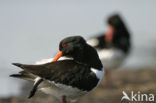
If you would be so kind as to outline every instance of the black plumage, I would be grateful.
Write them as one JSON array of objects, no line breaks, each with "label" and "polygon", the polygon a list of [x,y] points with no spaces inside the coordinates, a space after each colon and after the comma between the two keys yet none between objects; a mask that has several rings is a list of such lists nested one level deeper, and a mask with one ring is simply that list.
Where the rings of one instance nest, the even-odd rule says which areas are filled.
[{"label": "black plumage", "polygon": [[56,83],[58,83],[70,86],[83,90],[88,91],[92,89],[97,85],[98,79],[95,74],[92,73],[90,69],[91,69],[91,67],[84,64],[77,63],[73,60],[65,60],[61,61],[57,61],[52,63],[50,63],[39,65],[27,65],[15,63],[12,65],[15,65],[21,68],[25,71],[29,73],[31,73],[42,78],[46,80],[53,81]]}]

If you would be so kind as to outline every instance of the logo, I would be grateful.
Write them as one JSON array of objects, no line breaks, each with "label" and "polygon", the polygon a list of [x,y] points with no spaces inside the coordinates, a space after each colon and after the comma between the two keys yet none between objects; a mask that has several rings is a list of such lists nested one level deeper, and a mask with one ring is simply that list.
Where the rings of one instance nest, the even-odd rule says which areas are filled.
[{"label": "logo", "polygon": [[129,96],[125,91],[121,92],[123,93],[123,97],[122,95],[121,101],[125,100],[132,101],[137,101],[141,102],[146,101],[150,102],[155,101],[155,95],[153,94],[144,94],[139,91],[135,93],[136,92],[132,91],[131,92]]}]

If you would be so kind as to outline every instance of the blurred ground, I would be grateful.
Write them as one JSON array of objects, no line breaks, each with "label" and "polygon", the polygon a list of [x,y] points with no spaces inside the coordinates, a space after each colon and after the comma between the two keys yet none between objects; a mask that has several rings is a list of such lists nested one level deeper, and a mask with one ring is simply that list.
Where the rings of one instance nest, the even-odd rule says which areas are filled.
[{"label": "blurred ground", "polygon": [[[89,94],[90,95],[85,96],[78,101],[77,103],[135,103],[135,102],[130,102],[126,101],[125,100],[121,102],[122,92],[122,91],[126,91],[127,94],[130,94],[131,91],[133,91],[137,93],[139,90],[141,93],[154,94],[155,96],[155,103],[156,103],[156,69],[145,68],[143,69],[132,69],[120,70],[116,70],[112,72],[113,88],[111,89],[107,89],[105,88],[104,79],[101,84],[100,86]],[[0,99],[0,103],[62,103],[53,97],[42,94],[39,94],[39,93],[31,99],[27,99],[27,97],[25,96],[12,97],[6,98],[2,98]],[[151,102],[141,102],[142,103],[153,103]],[[137,103],[141,103],[140,102],[136,102]]]}]

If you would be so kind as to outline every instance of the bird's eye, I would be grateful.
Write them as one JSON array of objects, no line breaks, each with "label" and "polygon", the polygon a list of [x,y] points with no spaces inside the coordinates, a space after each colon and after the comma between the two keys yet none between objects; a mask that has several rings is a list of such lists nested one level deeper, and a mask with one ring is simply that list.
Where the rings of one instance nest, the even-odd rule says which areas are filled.
[{"label": "bird's eye", "polygon": [[66,44],[64,43],[62,43],[62,47],[66,47]]}]

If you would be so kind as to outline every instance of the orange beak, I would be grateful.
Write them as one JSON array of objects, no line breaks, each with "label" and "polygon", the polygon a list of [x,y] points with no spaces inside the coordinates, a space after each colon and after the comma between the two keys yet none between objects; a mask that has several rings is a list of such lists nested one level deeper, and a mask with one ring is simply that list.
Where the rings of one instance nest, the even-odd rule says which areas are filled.
[{"label": "orange beak", "polygon": [[62,55],[62,51],[59,51],[55,57],[53,58],[52,62],[54,62],[58,60]]},{"label": "orange beak", "polygon": [[109,26],[108,31],[106,33],[105,39],[107,43],[113,42],[112,41],[114,33],[114,27],[113,26]]}]

